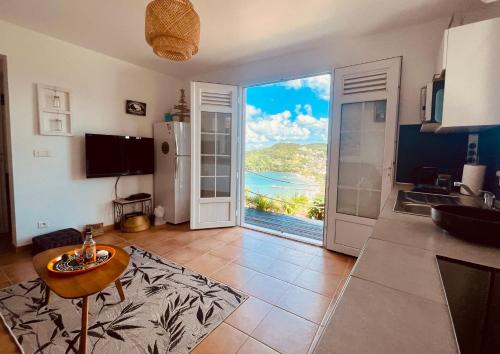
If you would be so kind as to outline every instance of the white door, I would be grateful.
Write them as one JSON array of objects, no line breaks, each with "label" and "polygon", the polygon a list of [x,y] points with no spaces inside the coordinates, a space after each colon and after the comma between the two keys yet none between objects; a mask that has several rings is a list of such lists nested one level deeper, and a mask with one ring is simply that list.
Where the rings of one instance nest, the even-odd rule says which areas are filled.
[{"label": "white door", "polygon": [[197,229],[236,226],[236,213],[237,195],[236,191],[237,143],[236,139],[239,115],[238,102],[238,87],[234,86],[196,82],[191,82],[191,89],[191,177],[191,229]]},{"label": "white door", "polygon": [[326,248],[344,253],[357,256],[369,236],[383,206],[393,186],[393,175],[395,158],[397,122],[401,62],[401,57],[335,69],[334,84],[333,117],[330,138],[328,209],[327,217]]}]

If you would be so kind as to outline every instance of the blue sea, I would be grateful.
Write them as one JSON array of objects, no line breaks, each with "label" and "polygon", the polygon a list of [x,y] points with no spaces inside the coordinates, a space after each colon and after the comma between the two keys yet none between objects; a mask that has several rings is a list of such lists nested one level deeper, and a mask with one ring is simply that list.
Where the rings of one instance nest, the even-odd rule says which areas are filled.
[{"label": "blue sea", "polygon": [[324,192],[317,182],[312,179],[306,177],[295,173],[283,172],[261,172],[255,173],[247,171],[245,173],[245,189],[249,189],[250,191],[272,197],[282,196],[285,197],[291,197],[295,195],[304,195],[311,199],[313,199],[319,192],[323,193]]}]

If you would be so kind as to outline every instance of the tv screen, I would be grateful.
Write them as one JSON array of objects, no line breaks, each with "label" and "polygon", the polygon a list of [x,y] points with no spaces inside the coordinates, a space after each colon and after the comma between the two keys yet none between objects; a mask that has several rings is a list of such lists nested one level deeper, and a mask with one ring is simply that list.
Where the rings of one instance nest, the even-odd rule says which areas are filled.
[{"label": "tv screen", "polygon": [[85,139],[86,161],[86,172],[87,178],[118,176],[148,174],[154,173],[154,146],[153,139],[140,137],[93,134],[86,134]]}]

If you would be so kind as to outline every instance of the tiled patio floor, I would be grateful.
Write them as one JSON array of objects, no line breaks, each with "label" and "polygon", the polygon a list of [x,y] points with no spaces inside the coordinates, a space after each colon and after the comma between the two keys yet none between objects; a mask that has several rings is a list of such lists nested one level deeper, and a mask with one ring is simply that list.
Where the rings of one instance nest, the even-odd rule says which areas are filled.
[{"label": "tiled patio floor", "polygon": [[321,221],[313,220],[301,217],[293,216],[261,211],[251,208],[245,208],[245,223],[264,228],[308,238],[317,241],[323,241],[323,222]]}]

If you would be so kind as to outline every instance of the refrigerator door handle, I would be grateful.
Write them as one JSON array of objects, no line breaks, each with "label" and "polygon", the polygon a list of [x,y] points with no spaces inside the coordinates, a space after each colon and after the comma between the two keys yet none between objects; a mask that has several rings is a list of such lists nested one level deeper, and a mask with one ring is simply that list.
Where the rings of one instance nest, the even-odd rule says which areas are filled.
[{"label": "refrigerator door handle", "polygon": [[174,139],[175,153],[176,157],[178,154],[178,149],[177,138],[177,134],[174,134]]},{"label": "refrigerator door handle", "polygon": [[175,157],[174,175],[174,179],[177,180],[178,178],[178,157]]}]

